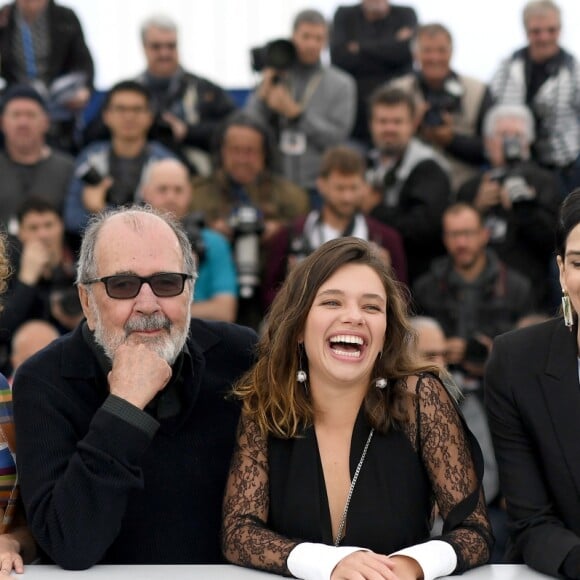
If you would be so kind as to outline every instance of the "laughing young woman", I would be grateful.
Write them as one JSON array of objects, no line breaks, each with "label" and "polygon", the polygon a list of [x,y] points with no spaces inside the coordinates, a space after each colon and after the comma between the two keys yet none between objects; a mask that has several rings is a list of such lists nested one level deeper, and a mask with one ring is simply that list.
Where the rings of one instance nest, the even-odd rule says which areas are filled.
[{"label": "laughing young woman", "polygon": [[[294,268],[273,304],[255,368],[244,377],[235,391],[243,403],[243,414],[224,501],[223,552],[230,562],[306,579],[326,580],[434,578],[486,563],[493,540],[481,488],[481,455],[441,380],[413,360],[409,346],[413,335],[406,322],[405,300],[387,268],[366,242],[352,238],[341,238],[327,243]],[[435,501],[445,523],[442,537],[429,539],[431,516]]]}]

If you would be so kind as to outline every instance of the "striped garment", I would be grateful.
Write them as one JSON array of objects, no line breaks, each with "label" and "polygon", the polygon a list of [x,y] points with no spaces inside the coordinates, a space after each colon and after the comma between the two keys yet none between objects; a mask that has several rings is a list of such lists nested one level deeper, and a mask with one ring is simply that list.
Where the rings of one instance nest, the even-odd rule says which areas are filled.
[{"label": "striped garment", "polygon": [[[566,167],[575,161],[580,151],[580,63],[569,53],[562,51],[562,65],[542,85],[532,100],[531,109],[537,121],[537,131],[535,147],[540,163],[547,166]],[[527,82],[525,68],[525,48],[516,52],[508,59],[501,63],[490,84],[490,89],[497,104],[517,104],[526,105]]]},{"label": "striped garment", "polygon": [[4,377],[0,374],[0,533],[6,533],[12,521],[18,497],[17,477],[15,459],[15,441],[12,408],[12,395],[10,387]]}]

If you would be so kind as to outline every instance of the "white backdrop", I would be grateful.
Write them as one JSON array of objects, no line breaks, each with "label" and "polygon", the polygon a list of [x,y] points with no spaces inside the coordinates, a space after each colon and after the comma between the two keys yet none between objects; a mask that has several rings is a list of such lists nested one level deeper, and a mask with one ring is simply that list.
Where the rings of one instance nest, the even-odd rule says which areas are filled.
[{"label": "white backdrop", "polygon": [[[166,13],[178,21],[181,59],[186,68],[211,79],[228,88],[248,88],[254,83],[249,61],[249,48],[271,39],[289,35],[292,19],[300,9],[317,8],[330,19],[338,4],[349,3],[335,0],[312,0],[309,4],[303,0],[61,0],[62,4],[72,7],[81,20],[88,43],[94,57],[97,71],[96,85],[103,90],[118,80],[135,76],[144,66],[139,34],[140,23],[152,13]],[[521,20],[521,12],[526,0],[400,0],[416,9],[421,22],[441,21],[451,29],[455,42],[454,68],[487,81],[501,59],[525,42]],[[576,0],[560,0],[563,13],[563,27],[562,44],[580,57],[580,35],[573,33],[580,21],[580,2]]]}]

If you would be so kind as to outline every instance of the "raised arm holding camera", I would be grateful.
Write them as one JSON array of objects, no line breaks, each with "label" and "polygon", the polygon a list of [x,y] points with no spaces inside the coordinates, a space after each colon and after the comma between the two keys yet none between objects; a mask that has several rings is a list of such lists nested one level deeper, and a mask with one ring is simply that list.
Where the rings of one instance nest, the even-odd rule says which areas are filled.
[{"label": "raised arm holding camera", "polygon": [[485,147],[491,167],[465,183],[458,192],[458,199],[471,203],[483,214],[485,223],[490,232],[490,245],[505,263],[530,278],[533,284],[536,305],[548,308],[548,272],[552,253],[553,235],[560,198],[558,181],[554,175],[530,159],[530,146],[534,139],[534,122],[530,112],[524,105],[497,105],[490,110],[484,122]]},{"label": "raised arm holding camera", "polygon": [[[321,65],[320,56],[327,42],[328,27],[324,17],[317,10],[304,10],[297,15],[294,21],[291,43],[283,40],[269,43],[258,66],[265,65],[261,84],[249,100],[247,106],[248,111],[270,125],[276,134],[281,157],[284,176],[311,191],[315,200],[316,182],[321,156],[328,147],[340,144],[347,139],[353,126],[356,112],[356,89],[354,80],[350,75],[331,66]],[[255,69],[257,50],[253,50]]]},{"label": "raised arm holding camera", "polygon": [[419,27],[412,45],[416,69],[412,72],[393,81],[391,85],[409,91],[415,99],[417,112],[418,134],[422,140],[434,147],[444,156],[450,165],[452,184],[454,191],[469,178],[475,175],[485,160],[482,133],[483,117],[492,104],[491,94],[485,84],[479,80],[456,72],[450,67],[453,53],[453,39],[448,28],[438,23],[431,23]]},{"label": "raised arm holding camera", "polygon": [[76,161],[75,175],[70,184],[65,203],[64,218],[67,231],[78,236],[86,225],[91,215],[106,208],[135,202],[138,188],[147,164],[151,161],[174,156],[170,151],[155,141],[148,141],[148,132],[153,121],[152,103],[150,94],[146,88],[134,81],[121,81],[112,87],[105,100],[103,118],[111,134],[110,140],[93,143],[81,151]]}]

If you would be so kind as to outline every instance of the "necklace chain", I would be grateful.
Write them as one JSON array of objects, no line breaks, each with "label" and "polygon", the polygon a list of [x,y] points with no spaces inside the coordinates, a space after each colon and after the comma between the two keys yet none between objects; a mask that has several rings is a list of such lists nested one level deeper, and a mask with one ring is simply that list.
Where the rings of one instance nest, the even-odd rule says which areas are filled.
[{"label": "necklace chain", "polygon": [[340,522],[339,527],[335,541],[334,546],[338,547],[344,535],[348,511],[349,507],[356,483],[370,444],[374,433],[374,429],[371,429],[364,448],[352,479],[347,498]]}]

